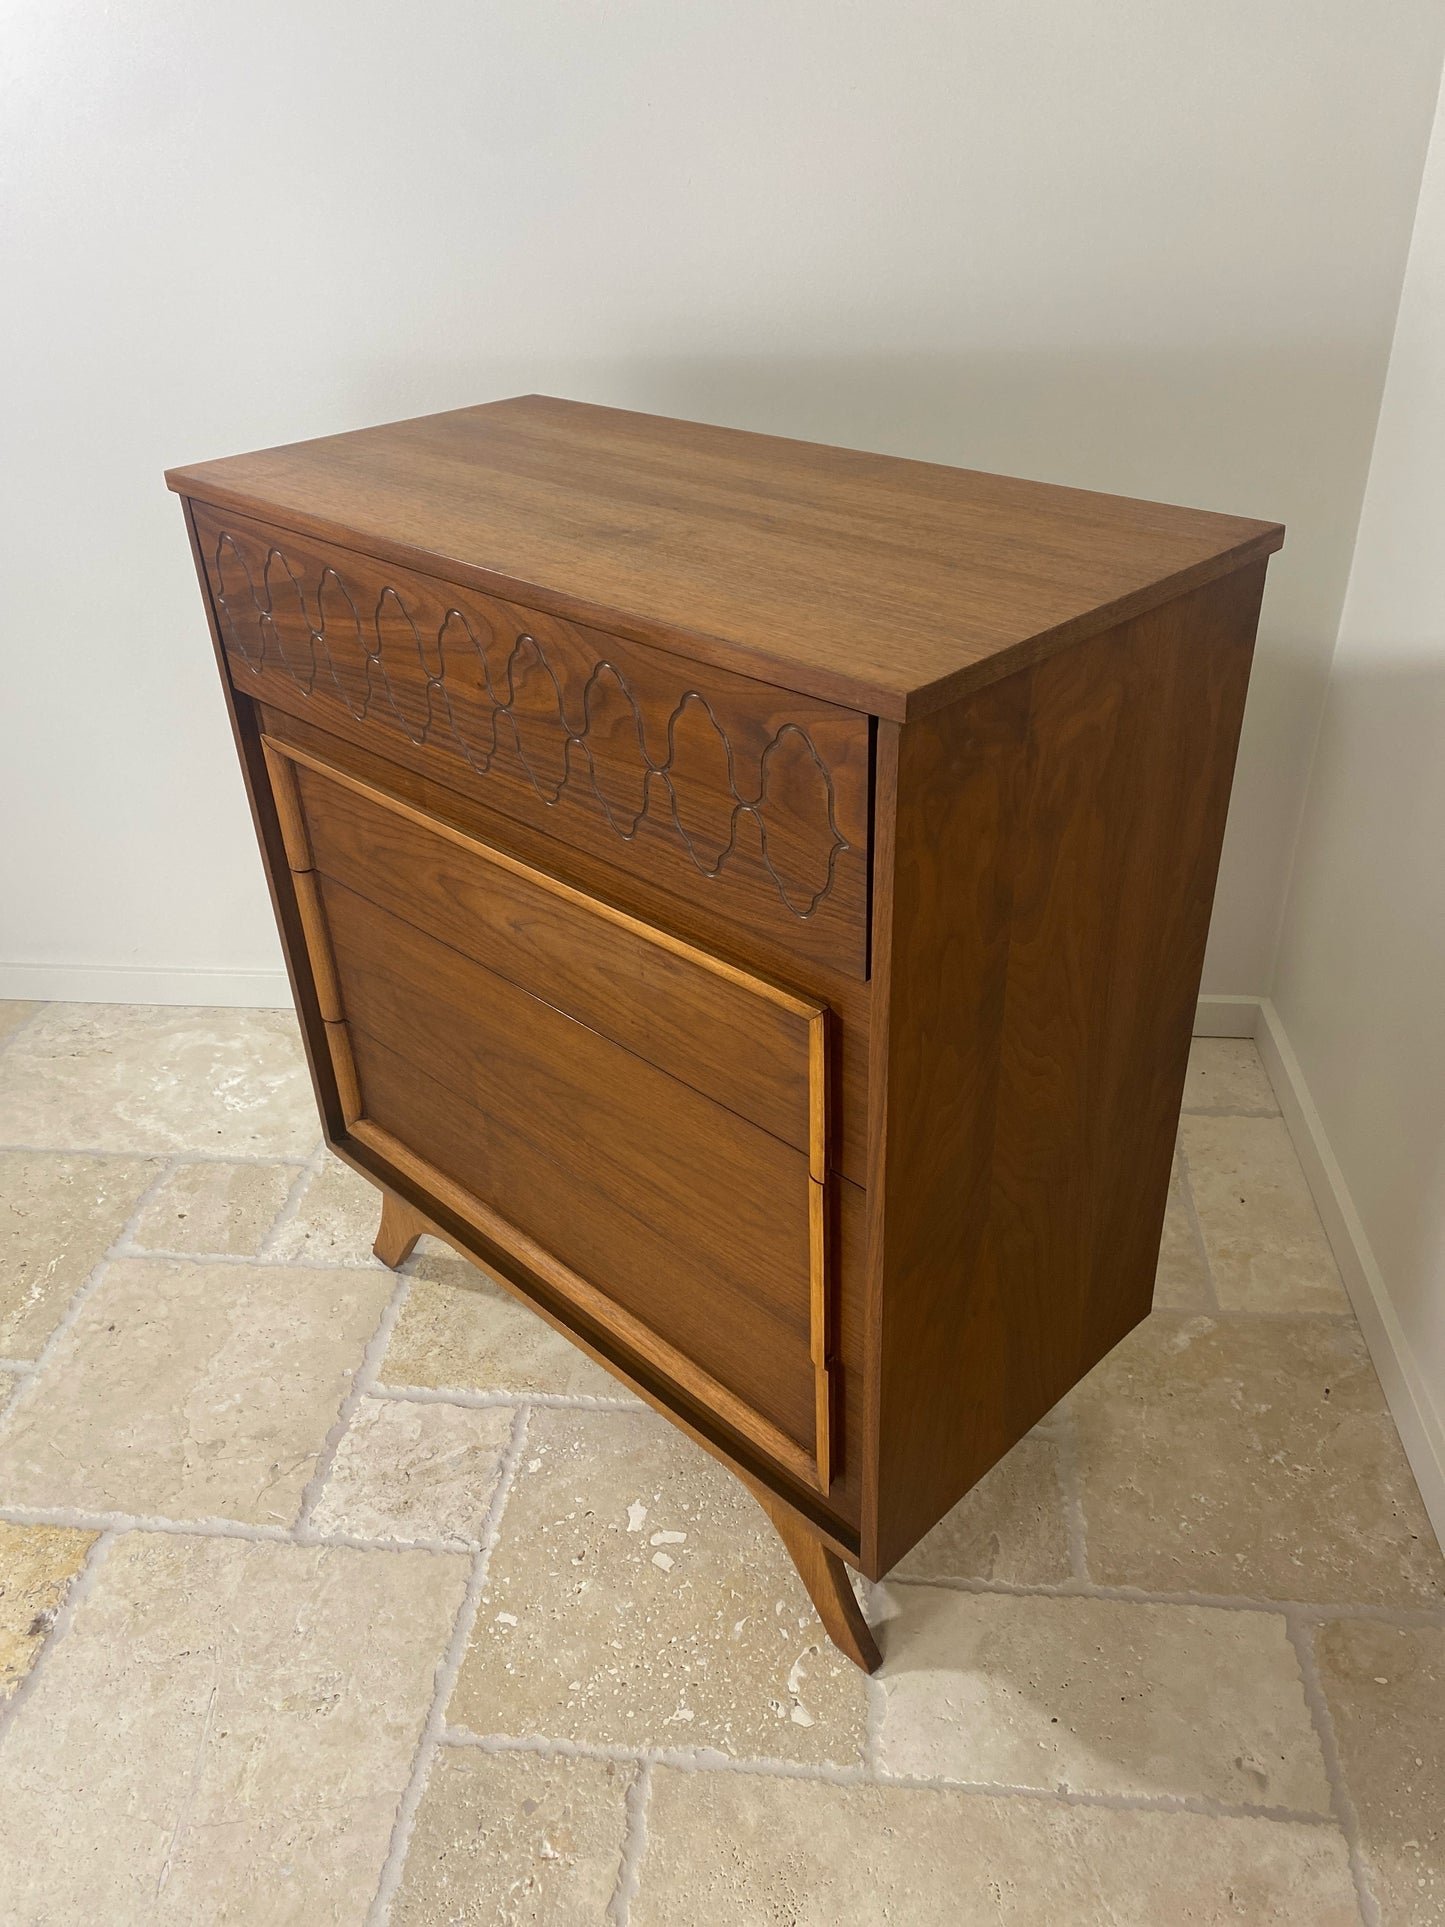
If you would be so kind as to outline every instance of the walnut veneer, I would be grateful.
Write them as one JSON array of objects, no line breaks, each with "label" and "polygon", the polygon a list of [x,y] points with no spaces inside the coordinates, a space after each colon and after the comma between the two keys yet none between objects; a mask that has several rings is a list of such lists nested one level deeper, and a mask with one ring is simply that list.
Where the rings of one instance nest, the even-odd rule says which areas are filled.
[{"label": "walnut veneer", "polygon": [[383,1189],[378,1255],[393,1265],[430,1229],[485,1266],[739,1473],[775,1522],[833,1638],[863,1666],[878,1660],[839,1559],[879,1577],[1148,1310],[1197,987],[1267,556],[1283,541],[1277,526],[529,396],[176,471],[329,1144]]}]

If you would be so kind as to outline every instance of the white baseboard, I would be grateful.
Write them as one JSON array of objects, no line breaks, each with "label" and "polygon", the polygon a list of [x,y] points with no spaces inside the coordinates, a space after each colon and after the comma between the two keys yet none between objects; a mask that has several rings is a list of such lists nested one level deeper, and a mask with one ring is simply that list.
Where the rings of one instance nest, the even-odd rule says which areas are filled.
[{"label": "white baseboard", "polygon": [[1199,996],[1193,1034],[1198,1037],[1237,1038],[1252,1038],[1256,1035],[1261,999],[1257,996],[1216,994]]},{"label": "white baseboard", "polygon": [[1437,1538],[1445,1545],[1445,1421],[1392,1305],[1385,1280],[1278,1013],[1269,999],[1260,999],[1255,1039],[1309,1184]]},{"label": "white baseboard", "polygon": [[236,971],[97,966],[0,964],[0,999],[69,1002],[106,1002],[173,1006],[291,1008],[293,1000],[284,970]]}]

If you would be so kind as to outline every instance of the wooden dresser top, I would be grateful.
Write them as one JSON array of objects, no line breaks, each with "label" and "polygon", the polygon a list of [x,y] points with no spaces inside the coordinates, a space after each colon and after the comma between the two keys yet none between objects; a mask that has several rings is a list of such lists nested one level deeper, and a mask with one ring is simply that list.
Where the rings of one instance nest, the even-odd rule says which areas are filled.
[{"label": "wooden dresser top", "polygon": [[172,470],[166,477],[174,491],[518,601],[823,698],[903,720],[1280,548],[1284,530],[1275,524],[530,395]]}]

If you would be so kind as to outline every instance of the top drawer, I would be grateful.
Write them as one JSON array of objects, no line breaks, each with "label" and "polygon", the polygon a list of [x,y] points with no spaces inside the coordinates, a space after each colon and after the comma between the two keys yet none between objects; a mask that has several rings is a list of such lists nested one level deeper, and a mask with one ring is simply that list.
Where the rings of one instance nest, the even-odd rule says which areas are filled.
[{"label": "top drawer", "polygon": [[192,511],[222,641],[237,690],[370,746],[429,777],[653,882],[713,915],[782,940],[796,953],[862,978],[867,974],[870,723],[865,716],[198,503]]}]

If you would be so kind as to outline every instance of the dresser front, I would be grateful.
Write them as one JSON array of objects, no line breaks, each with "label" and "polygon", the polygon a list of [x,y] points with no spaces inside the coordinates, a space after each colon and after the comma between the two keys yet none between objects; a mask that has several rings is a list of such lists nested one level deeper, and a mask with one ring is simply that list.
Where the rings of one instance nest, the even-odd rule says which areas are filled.
[{"label": "dresser front", "polygon": [[873,726],[868,716],[196,501],[189,509],[217,643],[262,814],[273,814],[280,847],[271,886],[292,907],[291,963],[317,1013],[313,1050],[335,1147],[464,1228],[470,1248],[607,1361],[755,1476],[803,1501],[840,1545],[855,1549],[860,1516]]}]

